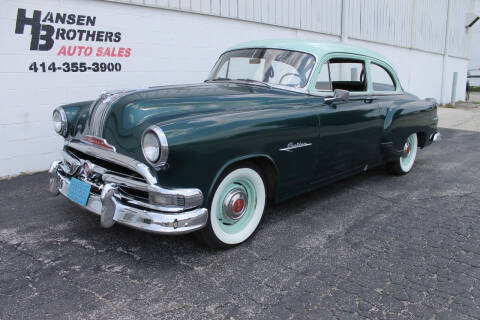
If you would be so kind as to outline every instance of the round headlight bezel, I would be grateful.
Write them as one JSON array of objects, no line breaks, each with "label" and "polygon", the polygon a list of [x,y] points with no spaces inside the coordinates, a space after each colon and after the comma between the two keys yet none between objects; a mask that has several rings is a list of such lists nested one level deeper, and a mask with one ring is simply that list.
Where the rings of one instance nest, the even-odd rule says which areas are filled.
[{"label": "round headlight bezel", "polygon": [[63,108],[62,107],[58,107],[56,108],[55,108],[52,114],[52,122],[56,123],[55,116],[57,114],[59,114],[60,118],[60,128],[61,129],[57,130],[54,125],[54,131],[60,135],[66,138],[68,126],[68,122],[66,114]]},{"label": "round headlight bezel", "polygon": [[[162,167],[166,165],[168,159],[168,155],[169,151],[167,139],[165,134],[163,130],[158,126],[154,125],[155,126],[151,126],[144,131],[142,135],[141,142],[142,152],[145,159],[148,163],[155,167]],[[145,150],[145,146],[144,142],[147,134],[153,134],[158,141],[159,147],[159,155],[157,161],[151,161],[147,156]]]}]

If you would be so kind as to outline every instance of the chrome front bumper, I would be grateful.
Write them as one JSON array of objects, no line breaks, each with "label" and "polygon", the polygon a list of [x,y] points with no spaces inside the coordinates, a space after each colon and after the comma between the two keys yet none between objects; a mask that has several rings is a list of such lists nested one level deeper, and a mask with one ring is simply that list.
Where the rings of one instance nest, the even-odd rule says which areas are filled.
[{"label": "chrome front bumper", "polygon": [[[93,171],[103,173],[96,176],[97,180],[90,179],[85,175],[81,164],[82,160],[77,158],[71,159],[72,155],[63,151],[63,160],[53,162],[49,172],[51,173],[49,189],[52,194],[61,194],[67,197],[71,178],[74,177],[92,185],[87,204],[82,207],[100,216],[102,226],[109,227],[115,223],[119,223],[130,227],[150,232],[162,234],[180,234],[189,233],[202,228],[206,225],[209,210],[199,207],[203,201],[203,196],[198,189],[164,189],[160,187],[115,174],[96,165]],[[184,196],[183,208],[177,204],[169,206],[155,203],[154,199],[163,196],[172,197]],[[150,200],[135,198],[122,191],[125,187],[141,191],[149,192]],[[73,172],[66,172],[74,166],[79,165]],[[73,161],[80,162],[75,164],[70,163]]]}]

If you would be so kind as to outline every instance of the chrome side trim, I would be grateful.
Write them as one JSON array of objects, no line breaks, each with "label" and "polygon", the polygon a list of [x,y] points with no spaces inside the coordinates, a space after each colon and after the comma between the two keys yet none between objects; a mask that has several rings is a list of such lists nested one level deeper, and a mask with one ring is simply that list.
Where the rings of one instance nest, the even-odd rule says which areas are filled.
[{"label": "chrome side trim", "polygon": [[312,143],[305,143],[301,142],[295,143],[289,142],[291,143],[288,143],[287,147],[279,149],[280,151],[293,152],[293,150],[300,148],[307,147],[312,145]]}]

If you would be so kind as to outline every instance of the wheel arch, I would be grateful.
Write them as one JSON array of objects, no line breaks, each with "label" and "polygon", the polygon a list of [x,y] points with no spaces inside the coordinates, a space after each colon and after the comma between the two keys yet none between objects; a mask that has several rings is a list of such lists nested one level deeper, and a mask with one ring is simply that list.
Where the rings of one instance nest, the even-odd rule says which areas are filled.
[{"label": "wheel arch", "polygon": [[268,200],[273,200],[275,199],[278,168],[273,159],[269,156],[265,154],[253,154],[251,155],[243,156],[232,159],[224,164],[218,171],[215,176],[215,177],[210,185],[208,192],[207,197],[205,197],[205,201],[209,202],[214,192],[214,189],[223,173],[234,166],[238,166],[243,163],[253,163],[259,167],[261,171],[262,178],[264,179],[267,197]]},{"label": "wheel arch", "polygon": [[427,135],[426,132],[422,131],[418,131],[417,134],[418,141],[418,145],[421,149],[422,148],[426,146],[427,139]]}]

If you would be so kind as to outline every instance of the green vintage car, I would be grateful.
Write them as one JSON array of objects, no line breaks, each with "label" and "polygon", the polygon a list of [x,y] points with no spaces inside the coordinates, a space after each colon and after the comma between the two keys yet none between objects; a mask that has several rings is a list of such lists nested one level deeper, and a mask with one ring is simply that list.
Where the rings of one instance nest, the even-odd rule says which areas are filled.
[{"label": "green vintage car", "polygon": [[61,159],[51,165],[50,191],[55,194],[62,194],[83,207],[99,215],[102,226],[109,227],[116,223],[143,230],[163,234],[181,234],[194,232],[198,239],[211,246],[228,247],[242,243],[254,233],[261,221],[267,200],[280,202],[299,194],[383,164],[395,175],[407,174],[413,166],[418,148],[426,147],[440,137],[437,131],[437,103],[432,99],[422,100],[404,91],[391,64],[377,53],[360,48],[336,43],[294,40],[271,40],[245,43],[229,49],[220,56],[207,79],[200,84],[153,87],[146,89],[105,92],[96,100],[60,106],[53,111],[54,130],[65,138]]}]

